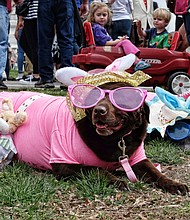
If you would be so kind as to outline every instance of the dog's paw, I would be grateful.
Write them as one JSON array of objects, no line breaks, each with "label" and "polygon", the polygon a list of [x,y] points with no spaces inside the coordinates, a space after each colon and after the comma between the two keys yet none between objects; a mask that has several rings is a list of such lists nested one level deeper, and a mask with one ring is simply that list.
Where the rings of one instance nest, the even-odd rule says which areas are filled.
[{"label": "dog's paw", "polygon": [[122,191],[127,190],[128,190],[128,185],[126,181],[118,179],[118,180],[114,182],[114,184],[118,189]]},{"label": "dog's paw", "polygon": [[185,195],[189,195],[189,189],[187,185],[174,181],[170,179],[164,179],[159,181],[159,186],[164,190],[172,194]]}]

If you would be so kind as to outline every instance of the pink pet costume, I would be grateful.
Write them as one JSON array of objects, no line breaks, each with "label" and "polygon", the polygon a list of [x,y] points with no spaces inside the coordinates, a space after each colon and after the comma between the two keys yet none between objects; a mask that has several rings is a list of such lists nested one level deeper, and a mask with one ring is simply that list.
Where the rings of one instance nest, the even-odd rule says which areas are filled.
[{"label": "pink pet costume", "polygon": [[[100,167],[111,170],[114,170],[122,165],[125,169],[126,173],[129,173],[129,178],[134,173],[130,167],[146,158],[143,142],[129,159],[122,160],[120,164],[118,157],[118,162],[105,162],[98,158],[95,154],[83,141],[80,136],[76,127],[74,119],[76,120],[65,97],[59,97],[31,92],[20,92],[16,93],[2,92],[0,97],[0,101],[4,98],[11,98],[13,103],[14,111],[25,111],[27,114],[27,122],[22,126],[18,128],[14,135],[14,141],[17,152],[17,158],[35,168],[46,170],[52,170],[51,164],[54,163],[79,164],[90,166]],[[86,83],[98,85],[108,82],[127,82],[134,86],[137,86],[150,77],[140,71],[139,71],[132,75],[125,72],[109,72],[97,74],[99,76],[85,76],[85,72],[78,69],[80,71],[74,77],[78,77],[82,76]],[[61,79],[61,77],[67,75],[67,78],[71,78],[69,71],[76,73],[77,68],[74,69],[72,68],[64,68],[59,70],[56,75],[57,79],[63,83],[68,84],[65,79]],[[122,64],[123,60],[117,60],[115,64]],[[136,179],[132,177],[132,181],[136,181]],[[80,84],[80,79],[76,82]]]},{"label": "pink pet costume", "polygon": [[[86,165],[100,167],[108,169],[115,169],[121,165],[118,163],[111,163],[100,160],[82,140],[78,132],[73,118],[67,106],[66,99],[65,97],[58,97],[47,95],[41,95],[40,93],[26,92],[10,93],[2,91],[0,99],[7,97],[12,99],[15,111],[20,108],[25,108],[27,115],[27,122],[22,126],[18,128],[14,135],[14,141],[17,151],[17,158],[33,167],[45,170],[52,170],[51,163],[81,164]],[[143,144],[139,149],[129,160],[131,166],[145,158]]]}]

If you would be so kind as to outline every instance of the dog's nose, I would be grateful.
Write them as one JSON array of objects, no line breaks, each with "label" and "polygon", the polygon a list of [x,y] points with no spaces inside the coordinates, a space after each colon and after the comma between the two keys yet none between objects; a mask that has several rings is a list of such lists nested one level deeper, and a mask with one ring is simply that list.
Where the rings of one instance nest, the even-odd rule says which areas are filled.
[{"label": "dog's nose", "polygon": [[103,106],[97,106],[94,108],[94,112],[96,115],[100,114],[98,115],[103,115],[107,114],[107,109]]}]

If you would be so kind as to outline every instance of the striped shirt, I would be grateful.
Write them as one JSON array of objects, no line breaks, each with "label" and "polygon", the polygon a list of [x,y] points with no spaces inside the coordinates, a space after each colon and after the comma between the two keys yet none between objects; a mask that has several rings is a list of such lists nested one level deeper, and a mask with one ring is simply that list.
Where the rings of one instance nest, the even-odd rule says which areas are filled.
[{"label": "striped shirt", "polygon": [[38,0],[33,0],[29,7],[29,11],[27,16],[23,18],[26,19],[32,19],[37,18],[38,14]]}]

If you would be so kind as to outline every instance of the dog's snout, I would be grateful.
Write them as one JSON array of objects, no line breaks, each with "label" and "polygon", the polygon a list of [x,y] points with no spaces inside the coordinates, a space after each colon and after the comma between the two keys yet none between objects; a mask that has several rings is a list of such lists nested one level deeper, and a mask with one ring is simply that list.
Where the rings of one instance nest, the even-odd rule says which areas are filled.
[{"label": "dog's snout", "polygon": [[102,115],[103,115],[107,114],[107,110],[105,106],[96,106],[94,109],[94,114],[99,115],[97,114]]}]

